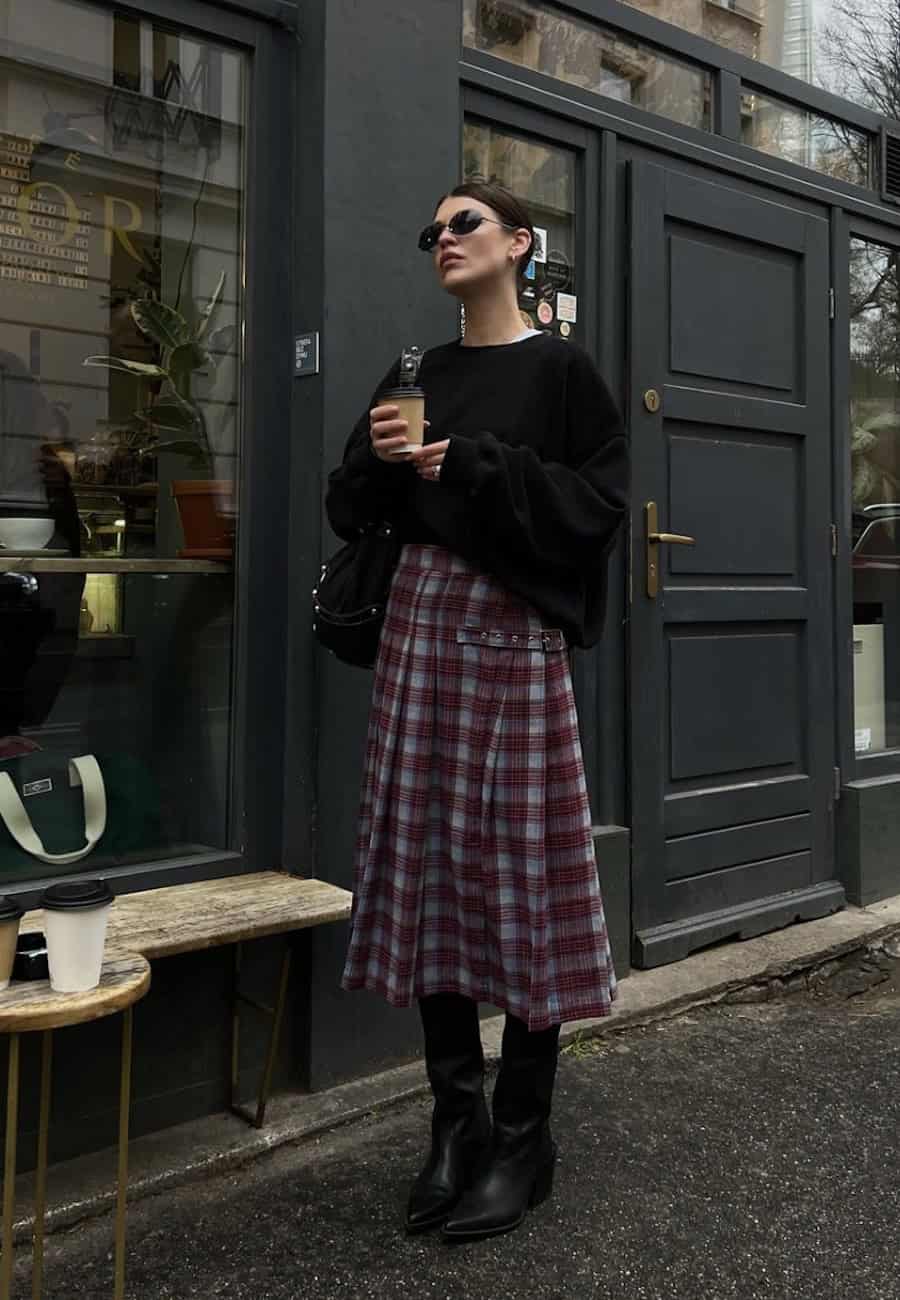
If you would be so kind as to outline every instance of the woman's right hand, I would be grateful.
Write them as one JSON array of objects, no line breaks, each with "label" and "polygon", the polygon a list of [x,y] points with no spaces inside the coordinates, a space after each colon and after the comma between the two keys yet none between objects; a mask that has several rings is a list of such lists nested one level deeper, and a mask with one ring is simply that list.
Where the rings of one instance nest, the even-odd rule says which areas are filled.
[{"label": "woman's right hand", "polygon": [[410,452],[401,452],[396,450],[407,446],[408,421],[399,418],[399,408],[395,405],[380,405],[370,410],[370,439],[373,453],[382,461],[403,463],[409,459]]}]

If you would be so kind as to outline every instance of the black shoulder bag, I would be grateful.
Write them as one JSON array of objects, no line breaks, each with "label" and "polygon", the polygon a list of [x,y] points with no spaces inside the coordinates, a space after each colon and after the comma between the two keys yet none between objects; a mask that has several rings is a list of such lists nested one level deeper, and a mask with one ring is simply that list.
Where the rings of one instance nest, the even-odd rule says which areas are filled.
[{"label": "black shoulder bag", "polygon": [[339,549],[321,569],[319,581],[313,593],[314,612],[313,629],[319,642],[344,662],[356,666],[371,668],[375,663],[393,576],[402,546],[391,523],[383,522],[361,532],[360,536]]},{"label": "black shoulder bag", "polygon": [[[313,593],[314,611],[313,629],[320,643],[349,665],[372,668],[376,659],[392,580],[402,547],[390,522],[382,521],[360,530],[360,536],[344,546],[322,567],[318,584]],[[399,386],[378,394],[381,399],[403,395],[425,397],[415,386],[422,361],[421,349],[409,346],[402,351],[399,369]]]}]

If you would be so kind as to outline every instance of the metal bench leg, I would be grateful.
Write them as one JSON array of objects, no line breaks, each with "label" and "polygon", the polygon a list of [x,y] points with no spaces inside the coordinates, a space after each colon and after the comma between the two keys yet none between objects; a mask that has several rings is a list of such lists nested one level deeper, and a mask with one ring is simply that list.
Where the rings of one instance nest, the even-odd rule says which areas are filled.
[{"label": "metal bench leg", "polygon": [[49,1123],[51,1095],[52,1051],[52,1030],[46,1030],[42,1035],[41,1091],[35,1197],[33,1240],[32,1300],[41,1300],[43,1277],[44,1232],[45,1222]]},{"label": "metal bench leg", "polygon": [[123,1014],[121,1063],[117,1201],[115,1235],[115,1300],[124,1300],[125,1288],[126,1212],[127,1206],[129,1123],[130,1111],[133,1022],[133,1006],[127,1006]]},{"label": "metal bench leg", "polygon": [[[292,956],[292,946],[288,941],[282,962],[275,1005],[270,1007],[242,993],[240,989],[240,977],[242,958],[242,944],[235,944],[232,1032],[232,1068],[230,1110],[259,1129],[263,1127],[272,1082],[288,988]],[[238,1102],[239,1064],[240,1003],[251,1006],[270,1017],[272,1021],[266,1058],[259,1088],[255,1112]]]},{"label": "metal bench leg", "polygon": [[17,1128],[18,1118],[19,1064],[20,1037],[18,1033],[11,1033],[9,1041],[9,1056],[3,1199],[2,1222],[2,1256],[0,1260],[0,1299],[10,1300],[13,1268],[13,1224],[15,1193]]}]

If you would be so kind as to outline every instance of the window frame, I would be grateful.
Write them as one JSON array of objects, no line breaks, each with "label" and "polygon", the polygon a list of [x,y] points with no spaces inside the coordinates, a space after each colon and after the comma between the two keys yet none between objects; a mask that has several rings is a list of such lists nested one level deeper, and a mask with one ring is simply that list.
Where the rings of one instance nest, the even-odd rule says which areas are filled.
[{"label": "window frame", "polygon": [[[865,196],[882,206],[879,155],[884,130],[900,134],[900,122],[814,86],[788,74],[645,13],[619,0],[524,0],[559,10],[563,14],[609,27],[658,51],[661,56],[676,57],[711,75],[710,130],[701,130],[618,102],[520,66],[463,44],[462,63],[474,69],[494,70],[515,68],[515,80],[540,88],[547,85],[564,86],[564,98],[589,105],[616,105],[616,115],[630,123],[666,123],[666,132],[693,142],[705,140],[712,145],[717,136],[728,140],[738,155],[748,161],[762,159],[788,175],[803,178],[817,177],[829,187],[850,195]],[[784,106],[824,117],[863,132],[869,137],[870,178],[867,187],[831,179],[826,174],[741,144],[741,94],[754,91],[782,102]]]},{"label": "window frame", "polygon": [[855,744],[853,637],[852,504],[852,479],[850,445],[850,409],[851,385],[850,362],[849,269],[851,240],[862,240],[900,250],[900,229],[838,211],[834,216],[833,235],[833,278],[836,305],[833,335],[834,387],[834,449],[835,517],[838,535],[835,593],[838,751],[843,782],[900,774],[900,746],[870,753],[856,753]]},{"label": "window frame", "polygon": [[[132,11],[137,17],[170,25],[183,34],[235,47],[246,56],[248,77],[244,131],[244,219],[241,239],[244,283],[239,480],[241,519],[234,562],[233,648],[229,745],[228,848],[189,856],[92,869],[88,860],[66,880],[102,875],[117,894],[281,867],[287,606],[287,579],[289,439],[284,434],[291,399],[290,338],[293,296],[283,288],[291,253],[291,204],[283,198],[292,192],[294,155],[290,133],[279,128],[284,104],[293,98],[296,12],[281,0],[257,0],[221,9],[202,0],[147,0]],[[47,875],[3,887],[26,908],[36,906],[41,890],[60,875],[48,871]],[[272,756],[272,779],[248,781],[252,756]],[[113,0],[90,0],[97,8],[122,10]],[[266,573],[265,591],[251,581],[251,573]],[[284,266],[271,249],[284,248]],[[52,66],[65,73],[64,60],[55,59]]]}]

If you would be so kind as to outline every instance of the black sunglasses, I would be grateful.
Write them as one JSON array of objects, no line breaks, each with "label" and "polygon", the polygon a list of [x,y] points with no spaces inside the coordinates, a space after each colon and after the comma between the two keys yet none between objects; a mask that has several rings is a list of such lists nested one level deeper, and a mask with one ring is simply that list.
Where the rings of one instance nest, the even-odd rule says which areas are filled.
[{"label": "black sunglasses", "polygon": [[473,209],[465,209],[454,214],[447,223],[435,222],[425,227],[419,237],[418,246],[421,251],[430,252],[435,248],[443,231],[447,228],[456,238],[471,234],[485,222],[498,225],[507,230],[514,230],[518,227],[492,219]]}]

